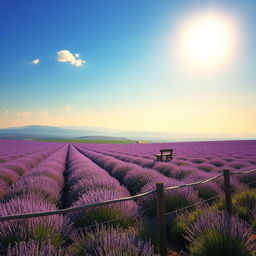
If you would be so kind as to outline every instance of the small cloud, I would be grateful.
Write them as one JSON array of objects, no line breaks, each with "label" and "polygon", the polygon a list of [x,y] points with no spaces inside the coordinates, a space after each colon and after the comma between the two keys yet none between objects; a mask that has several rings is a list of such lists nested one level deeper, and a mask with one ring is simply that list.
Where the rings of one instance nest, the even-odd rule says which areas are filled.
[{"label": "small cloud", "polygon": [[48,115],[48,112],[45,110],[41,110],[43,111],[39,111],[38,114],[43,117]]},{"label": "small cloud", "polygon": [[7,115],[11,112],[9,110],[5,110],[5,114]]},{"label": "small cloud", "polygon": [[29,112],[18,112],[17,111],[16,116],[22,117],[26,117],[31,116],[31,113]]},{"label": "small cloud", "polygon": [[85,60],[83,60],[80,58],[80,54],[77,53],[73,55],[69,50],[62,50],[57,52],[57,61],[60,62],[68,62],[72,65],[77,66],[82,66],[85,62]]},{"label": "small cloud", "polygon": [[36,65],[39,64],[40,60],[41,59],[36,59],[31,62],[31,63]]},{"label": "small cloud", "polygon": [[65,107],[64,105],[64,110],[66,111],[70,111],[72,109],[70,105],[66,105]]}]

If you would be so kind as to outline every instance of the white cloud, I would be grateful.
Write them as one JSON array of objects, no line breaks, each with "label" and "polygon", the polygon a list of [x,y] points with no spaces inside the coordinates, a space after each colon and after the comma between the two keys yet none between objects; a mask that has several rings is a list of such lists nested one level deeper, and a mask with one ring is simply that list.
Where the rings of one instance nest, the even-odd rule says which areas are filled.
[{"label": "white cloud", "polygon": [[9,110],[5,110],[5,114],[8,115],[10,111]]},{"label": "white cloud", "polygon": [[83,59],[79,58],[80,56],[81,55],[77,53],[73,55],[69,50],[62,50],[57,52],[57,61],[60,62],[68,62],[73,65],[76,66],[82,66],[85,62],[85,60],[81,60]]},{"label": "white cloud", "polygon": [[48,114],[49,113],[45,110],[41,110],[43,111],[39,111],[38,114],[43,117],[47,116]]},{"label": "white cloud", "polygon": [[64,110],[66,111],[70,111],[72,109],[70,105],[66,105],[65,107],[64,105]]},{"label": "white cloud", "polygon": [[31,113],[29,112],[18,112],[17,111],[16,116],[22,117],[26,117],[31,116]]},{"label": "white cloud", "polygon": [[39,64],[40,60],[41,59],[36,59],[32,61],[32,64],[36,64],[35,65]]}]

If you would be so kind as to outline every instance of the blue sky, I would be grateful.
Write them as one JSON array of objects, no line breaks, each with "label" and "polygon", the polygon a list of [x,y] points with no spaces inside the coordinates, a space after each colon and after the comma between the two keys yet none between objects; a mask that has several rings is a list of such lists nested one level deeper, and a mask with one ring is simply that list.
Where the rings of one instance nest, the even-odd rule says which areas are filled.
[{"label": "blue sky", "polygon": [[[255,1],[163,1],[147,0],[85,1],[61,1],[55,0],[33,1],[3,0],[0,5],[0,44],[1,48],[0,69],[0,127],[4,127],[35,124],[54,125],[103,126],[111,128],[130,130],[221,133],[255,133],[256,99],[256,91],[254,70],[256,53]],[[217,12],[232,18],[236,25],[238,46],[235,59],[222,70],[206,76],[202,76],[184,70],[175,59],[176,50],[173,45],[180,23],[192,15],[211,11]],[[69,61],[59,62],[57,52],[67,50],[73,55],[80,54],[75,58],[86,61],[80,66],[76,66]],[[32,61],[38,59],[39,63],[34,65]]]}]

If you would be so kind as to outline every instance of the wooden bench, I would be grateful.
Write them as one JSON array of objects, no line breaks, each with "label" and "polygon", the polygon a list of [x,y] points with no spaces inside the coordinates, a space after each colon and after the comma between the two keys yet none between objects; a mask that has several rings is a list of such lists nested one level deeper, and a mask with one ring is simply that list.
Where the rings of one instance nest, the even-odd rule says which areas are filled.
[{"label": "wooden bench", "polygon": [[154,155],[157,157],[157,161],[160,161],[158,160],[163,161],[165,156],[166,160],[166,161],[171,160],[172,160],[173,149],[162,149],[161,148],[160,153]]}]

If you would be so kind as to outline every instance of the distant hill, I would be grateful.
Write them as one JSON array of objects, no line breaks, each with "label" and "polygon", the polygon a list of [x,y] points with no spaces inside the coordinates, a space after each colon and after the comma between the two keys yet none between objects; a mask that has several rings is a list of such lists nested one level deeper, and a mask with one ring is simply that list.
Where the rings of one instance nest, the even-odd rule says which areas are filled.
[{"label": "distant hill", "polygon": [[79,137],[76,139],[89,140],[128,140],[124,137],[120,137],[108,136],[81,136],[83,137]]},{"label": "distant hill", "polygon": [[189,141],[221,140],[227,140],[256,139],[256,133],[246,134],[236,134],[214,133],[210,134],[202,133],[180,133],[148,132],[142,131],[138,132],[134,131],[123,131],[117,130],[101,127],[82,127],[70,126],[56,127],[52,126],[30,125],[31,126],[13,127],[0,129],[0,139],[89,139],[88,136],[94,139],[103,140],[118,140],[122,139],[135,140],[162,142]]},{"label": "distant hill", "polygon": [[53,140],[82,140],[80,141],[86,140],[95,141],[93,140],[108,141],[130,141],[127,138],[118,136],[108,135],[108,132],[104,131],[96,130],[92,130],[79,127],[78,128],[74,127],[56,127],[50,126],[30,125],[32,126],[15,127],[0,129],[0,139],[9,139],[22,140],[26,139]]},{"label": "distant hill", "polygon": [[34,135],[55,136],[60,137],[64,136],[75,137],[81,136],[98,135],[103,135],[99,133],[101,132],[88,130],[70,129],[66,128],[49,126],[32,125],[30,126],[14,127],[10,128],[0,129],[0,135],[6,134],[25,135]]}]

